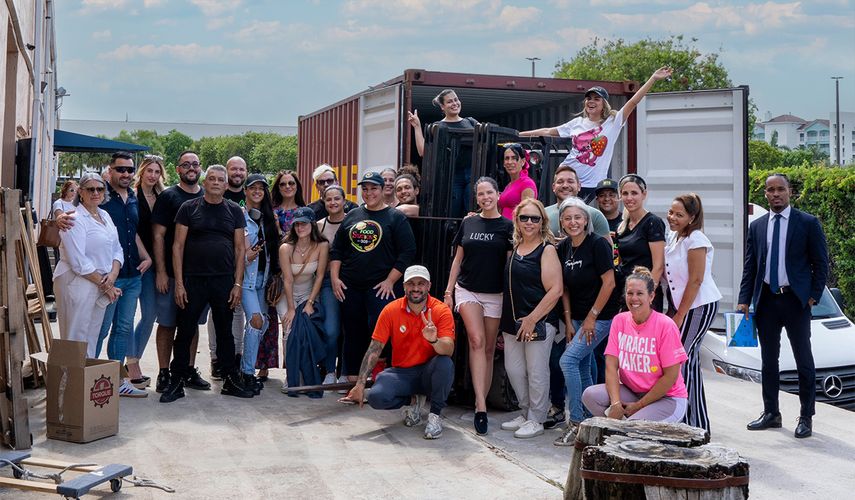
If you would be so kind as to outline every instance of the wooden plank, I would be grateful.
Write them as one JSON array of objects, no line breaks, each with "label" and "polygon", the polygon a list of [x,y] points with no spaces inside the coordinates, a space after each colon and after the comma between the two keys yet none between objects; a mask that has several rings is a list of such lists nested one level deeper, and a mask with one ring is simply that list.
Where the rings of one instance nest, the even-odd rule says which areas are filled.
[{"label": "wooden plank", "polygon": [[[25,315],[24,328],[25,326],[27,348],[30,354],[42,352],[32,314],[31,316],[28,311]],[[22,240],[17,240],[15,250],[18,273],[23,289],[24,296],[26,297],[26,265],[24,257],[26,252]],[[39,387],[39,383],[40,375],[39,370],[40,366],[37,364],[30,364],[32,370],[34,383],[35,387]],[[27,307],[29,310],[29,302]]]},{"label": "wooden plank", "polygon": [[39,482],[31,480],[16,479],[12,478],[0,477],[0,487],[8,487],[22,490],[33,491],[57,494],[57,486],[54,484]]},{"label": "wooden plank", "polygon": [[[21,464],[28,466],[44,467],[56,469],[64,469],[73,463],[69,462],[44,458],[31,457],[21,461]],[[69,468],[68,470],[84,472],[91,472],[100,469],[101,465],[84,466],[77,466]]]},{"label": "wooden plank", "polygon": [[30,269],[38,298],[41,305],[41,319],[44,342],[44,350],[49,352],[51,345],[52,338],[49,314],[46,309],[46,300],[44,291],[41,280],[41,271],[37,252],[35,235],[33,231],[34,225],[30,203],[27,201],[25,204],[24,220],[21,225],[26,229],[22,231],[22,238],[25,242],[25,246],[28,250],[28,258],[30,265]]},{"label": "wooden plank", "polygon": [[[9,313],[8,304],[8,294],[14,284],[12,278],[13,274],[8,266],[7,252],[10,243],[14,249],[14,241],[10,238],[11,234],[8,230],[5,216],[6,198],[6,188],[0,188],[0,304],[2,304],[2,312],[0,324],[0,389],[5,390],[8,385],[8,378],[9,358],[7,346]],[[0,430],[2,434],[0,438],[5,445],[10,446],[10,438],[12,427],[12,407],[9,399],[0,397]]]}]

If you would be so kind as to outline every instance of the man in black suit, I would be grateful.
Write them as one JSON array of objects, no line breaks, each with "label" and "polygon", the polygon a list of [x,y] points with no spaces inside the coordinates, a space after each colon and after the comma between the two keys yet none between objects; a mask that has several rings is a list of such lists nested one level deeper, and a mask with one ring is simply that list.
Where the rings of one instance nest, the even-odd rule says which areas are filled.
[{"label": "man in black suit", "polygon": [[812,434],[812,417],[815,412],[815,369],[810,340],[811,307],[819,301],[825,286],[828,270],[828,256],[825,236],[817,217],[790,207],[790,183],[784,174],[772,174],[765,181],[765,195],[770,207],[769,215],[756,220],[750,225],[746,245],[746,253],[737,309],[748,316],[749,304],[753,305],[761,350],[762,370],[762,390],[764,410],[758,419],[748,424],[748,431],[782,427],[778,403],[780,338],[782,327],[786,329],[797,366],[801,407],[799,421],[795,431],[795,438],[806,438]]}]

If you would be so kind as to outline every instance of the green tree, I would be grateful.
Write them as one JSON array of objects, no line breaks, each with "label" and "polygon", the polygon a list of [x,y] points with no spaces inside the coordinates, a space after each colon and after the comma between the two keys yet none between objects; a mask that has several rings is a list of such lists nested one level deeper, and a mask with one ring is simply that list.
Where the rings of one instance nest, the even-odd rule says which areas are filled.
[{"label": "green tree", "polygon": [[750,140],[748,145],[749,163],[750,168],[774,169],[780,167],[783,163],[783,152],[779,149],[761,140]]},{"label": "green tree", "polygon": [[779,133],[777,130],[774,130],[770,140],[770,145],[773,147],[778,147]]}]

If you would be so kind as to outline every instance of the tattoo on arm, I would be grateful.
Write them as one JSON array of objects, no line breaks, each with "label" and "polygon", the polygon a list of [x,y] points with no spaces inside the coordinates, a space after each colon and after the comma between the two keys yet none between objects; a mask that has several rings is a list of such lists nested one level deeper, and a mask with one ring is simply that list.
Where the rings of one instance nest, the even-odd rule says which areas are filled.
[{"label": "tattoo on arm", "polygon": [[372,370],[374,369],[384,345],[378,341],[372,340],[362,361],[358,377],[358,382],[365,383]]}]

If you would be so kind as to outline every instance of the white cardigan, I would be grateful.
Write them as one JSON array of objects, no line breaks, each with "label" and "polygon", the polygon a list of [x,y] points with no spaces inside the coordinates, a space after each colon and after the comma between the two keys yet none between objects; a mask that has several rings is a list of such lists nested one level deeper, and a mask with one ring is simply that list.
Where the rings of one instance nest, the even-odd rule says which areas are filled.
[{"label": "white cardigan", "polygon": [[675,232],[669,230],[666,237],[665,258],[665,272],[663,276],[663,284],[669,288],[675,308],[679,308],[689,279],[688,260],[688,253],[690,249],[707,248],[704,276],[696,297],[692,304],[690,309],[718,301],[723,297],[716,285],[711,273],[713,261],[714,249],[709,239],[699,230],[695,230],[688,237],[678,238]]}]

